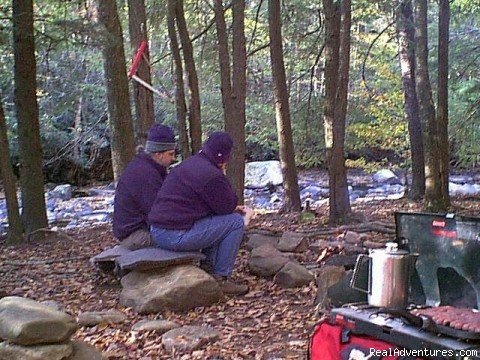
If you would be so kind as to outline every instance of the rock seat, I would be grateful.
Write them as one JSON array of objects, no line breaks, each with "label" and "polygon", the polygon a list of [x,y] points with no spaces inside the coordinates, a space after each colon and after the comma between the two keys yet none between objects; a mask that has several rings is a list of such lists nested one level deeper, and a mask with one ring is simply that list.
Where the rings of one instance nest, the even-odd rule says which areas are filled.
[{"label": "rock seat", "polygon": [[103,271],[114,271],[121,276],[130,271],[147,271],[165,268],[170,266],[195,263],[202,260],[206,257],[200,252],[176,252],[155,247],[148,247],[132,251],[117,245],[116,247],[108,249],[95,256],[90,259],[91,263]]}]

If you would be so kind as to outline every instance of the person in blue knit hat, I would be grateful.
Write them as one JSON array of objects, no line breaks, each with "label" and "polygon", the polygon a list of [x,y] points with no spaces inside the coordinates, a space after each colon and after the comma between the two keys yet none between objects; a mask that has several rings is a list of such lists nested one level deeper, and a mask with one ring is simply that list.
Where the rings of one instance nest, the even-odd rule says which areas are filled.
[{"label": "person in blue knit hat", "polygon": [[113,225],[114,236],[120,241],[120,246],[133,250],[153,245],[149,230],[148,213],[167,175],[167,168],[175,159],[175,153],[176,145],[174,133],[170,127],[156,123],[151,126],[148,132],[145,146],[140,148],[136,156],[126,167],[122,173],[116,187],[114,202]]},{"label": "person in blue knit hat", "polygon": [[233,282],[229,278],[233,271],[235,260],[244,234],[244,219],[242,215],[247,211],[243,206],[237,206],[238,199],[229,182],[224,172],[233,147],[233,140],[226,132],[214,132],[204,144],[199,153],[186,159],[172,170],[166,179],[155,200],[148,217],[151,227],[151,232],[154,243],[161,248],[173,251],[194,251],[201,250],[206,256],[205,268],[209,268],[213,277],[218,281],[224,294],[237,295],[248,293],[248,286]]}]

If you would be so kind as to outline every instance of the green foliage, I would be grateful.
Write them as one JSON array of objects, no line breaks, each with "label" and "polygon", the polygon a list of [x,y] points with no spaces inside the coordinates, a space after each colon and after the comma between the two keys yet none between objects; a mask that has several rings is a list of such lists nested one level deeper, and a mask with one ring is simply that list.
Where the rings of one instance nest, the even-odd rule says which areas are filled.
[{"label": "green foliage", "polygon": [[297,105],[296,111],[292,113],[293,138],[296,139],[295,146],[295,157],[297,165],[304,168],[308,168],[321,167],[325,165],[325,149],[323,123],[323,116],[318,115],[323,113],[322,102],[319,98],[313,96],[310,100],[310,104],[303,102]]},{"label": "green foliage", "polygon": [[[356,52],[361,58],[353,59],[354,63],[366,64],[363,72],[365,81],[359,76],[355,77],[355,71],[352,75],[352,90],[349,102],[349,113],[346,132],[346,147],[348,152],[361,153],[363,149],[377,149],[390,150],[402,154],[402,152],[409,147],[407,125],[403,117],[403,94],[401,86],[400,70],[397,61],[390,61],[396,57],[397,47],[395,41],[391,41],[389,37],[385,36],[377,39],[376,46],[372,46],[369,58],[364,58],[365,52]],[[368,162],[373,162],[372,167],[383,166],[385,161],[373,159],[366,155],[362,155],[359,159],[350,162],[350,166],[359,166],[369,168]],[[363,47],[372,42],[378,35],[360,32],[357,36],[358,46]],[[378,29],[383,29],[387,25],[383,24]]]},{"label": "green foliage", "polygon": [[480,3],[463,0],[455,0],[452,4],[452,29],[450,39],[450,58],[449,109],[449,131],[451,144],[452,156],[457,166],[468,168],[480,165],[480,109],[480,60],[479,55],[480,29],[478,25],[480,21]]},{"label": "green foliage", "polygon": [[452,94],[454,99],[450,108],[450,133],[454,134],[451,138],[452,145],[451,147],[456,158],[456,165],[466,168],[480,166],[480,102],[479,97],[475,98],[480,91],[480,81],[472,79],[467,81],[453,89]]},{"label": "green foliage", "polygon": [[362,169],[367,173],[373,174],[374,173],[384,168],[389,165],[385,158],[384,160],[378,162],[376,161],[368,161],[363,157],[359,158],[355,160],[349,159],[346,160],[346,167],[349,168],[353,169],[357,168]]},{"label": "green foliage", "polygon": [[251,161],[256,161],[278,159],[278,150],[277,133],[275,123],[275,114],[272,108],[266,104],[255,103],[248,107],[246,129],[245,127],[246,137],[246,157]]},{"label": "green foliage", "polygon": [[452,1],[451,2],[451,10],[453,14],[457,13],[458,14],[478,14],[480,10],[480,4],[478,1],[466,0],[454,0]]}]

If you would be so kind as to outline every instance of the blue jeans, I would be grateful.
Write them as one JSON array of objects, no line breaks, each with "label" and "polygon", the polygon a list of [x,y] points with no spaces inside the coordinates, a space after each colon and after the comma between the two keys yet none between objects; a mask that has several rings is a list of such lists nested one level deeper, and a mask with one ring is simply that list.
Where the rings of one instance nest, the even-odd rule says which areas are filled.
[{"label": "blue jeans", "polygon": [[173,251],[195,251],[202,250],[206,257],[206,262],[213,270],[214,274],[228,277],[232,273],[236,257],[243,237],[244,227],[243,217],[237,213],[232,214],[211,216],[196,221],[190,230],[170,230],[151,226],[151,232],[154,244],[161,248]]}]

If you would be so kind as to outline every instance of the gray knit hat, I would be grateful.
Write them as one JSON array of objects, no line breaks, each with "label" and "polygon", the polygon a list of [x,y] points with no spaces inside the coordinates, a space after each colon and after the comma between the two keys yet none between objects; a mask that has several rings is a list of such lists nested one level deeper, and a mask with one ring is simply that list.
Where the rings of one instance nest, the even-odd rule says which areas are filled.
[{"label": "gray knit hat", "polygon": [[173,130],[168,126],[156,123],[150,127],[148,132],[147,139],[145,147],[145,151],[148,153],[162,152],[172,150],[176,148],[175,136]]}]

